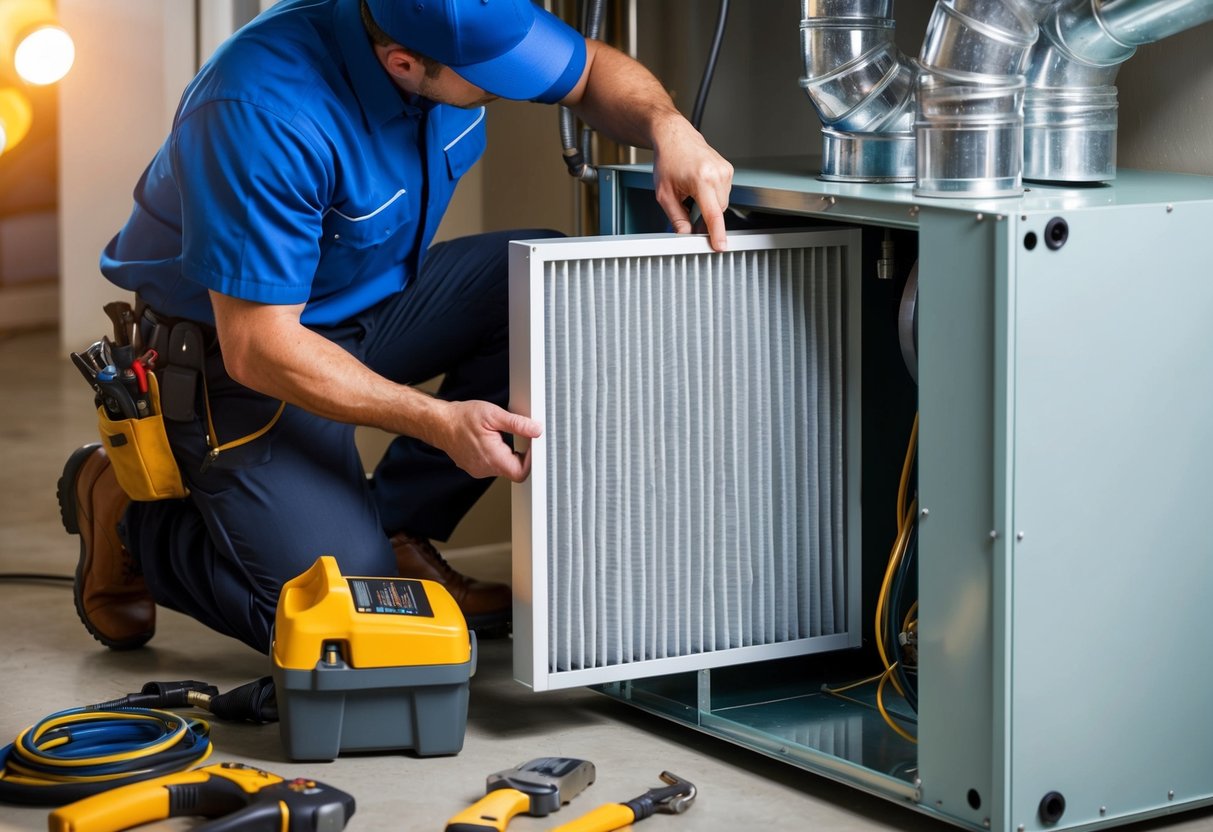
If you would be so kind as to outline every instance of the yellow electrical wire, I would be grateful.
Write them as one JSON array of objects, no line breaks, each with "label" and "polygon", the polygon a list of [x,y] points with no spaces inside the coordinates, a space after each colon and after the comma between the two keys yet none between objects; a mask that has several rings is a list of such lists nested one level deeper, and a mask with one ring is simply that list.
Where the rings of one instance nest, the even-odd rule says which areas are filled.
[{"label": "yellow electrical wire", "polygon": [[897,515],[898,531],[901,531],[905,514],[905,505],[909,487],[909,480],[913,465],[912,464],[916,449],[919,425],[919,418],[916,412],[913,422],[912,428],[900,477],[896,507]]},{"label": "yellow electrical wire", "polygon": [[[892,666],[883,640],[889,601],[888,596],[891,589],[893,577],[898,569],[907,547],[912,525],[908,520],[902,525],[890,556],[878,595],[876,608],[875,637],[879,657],[883,667],[887,672]],[[916,510],[917,504],[916,498],[911,504],[906,515],[908,519]],[[892,682],[899,694],[905,695],[895,677]]]},{"label": "yellow electrical wire", "polygon": [[885,684],[890,681],[896,682],[893,676],[895,665],[882,673],[876,692],[876,704],[881,715],[892,730],[905,739],[912,743],[918,743],[916,738],[895,722],[896,716],[888,711],[883,702],[883,692]]},{"label": "yellow electrical wire", "polygon": [[830,694],[839,694],[870,683],[878,681],[883,674],[883,672],[861,680],[849,683],[837,688],[832,688],[825,686],[821,687],[822,692]]},{"label": "yellow electrical wire", "polygon": [[[909,483],[916,449],[919,426],[919,418],[916,412],[907,446],[899,481],[896,506],[897,512],[897,533],[877,599],[875,622],[875,632],[878,654],[886,673],[892,666],[884,642],[884,634],[887,623],[888,595],[891,589],[893,578],[905,553],[913,526],[913,518],[917,508],[917,500],[913,500],[910,507],[906,508],[905,502],[909,493]],[[899,681],[894,676],[891,681],[899,694],[905,696]]]},{"label": "yellow electrical wire", "polygon": [[892,667],[887,670],[864,679],[846,684],[836,688],[822,686],[821,691],[828,695],[870,708],[872,704],[842,694],[846,691],[865,685],[878,682],[876,697],[876,708],[888,725],[901,736],[911,742],[916,743],[916,738],[895,722],[899,717],[888,710],[884,703],[883,689],[885,684],[895,679],[893,672],[897,665],[895,662]]},{"label": "yellow electrical wire", "polygon": [[[876,707],[887,724],[899,735],[916,744],[916,738],[895,722],[897,717],[884,706],[884,685],[891,683],[897,693],[904,698],[905,694],[894,672],[897,666],[897,662],[891,662],[884,641],[893,579],[907,550],[917,508],[917,498],[913,499],[907,508],[906,501],[910,491],[909,483],[917,444],[919,418],[916,412],[914,419],[900,476],[896,503],[897,517],[897,532],[877,597],[875,616],[875,634],[877,650],[883,670],[873,676],[835,688],[822,687],[822,692],[852,701],[859,701],[839,694],[877,681]],[[917,628],[916,614],[919,605],[916,600],[903,618],[902,632]]]}]

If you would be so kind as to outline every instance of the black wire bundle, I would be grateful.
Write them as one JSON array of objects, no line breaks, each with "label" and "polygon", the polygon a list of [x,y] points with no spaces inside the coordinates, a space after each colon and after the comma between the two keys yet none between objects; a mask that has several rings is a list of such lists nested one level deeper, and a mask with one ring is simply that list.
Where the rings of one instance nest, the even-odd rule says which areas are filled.
[{"label": "black wire bundle", "polygon": [[695,129],[699,130],[716,66],[725,30],[729,8],[729,0],[721,0],[713,40],[692,111],[691,124]]}]

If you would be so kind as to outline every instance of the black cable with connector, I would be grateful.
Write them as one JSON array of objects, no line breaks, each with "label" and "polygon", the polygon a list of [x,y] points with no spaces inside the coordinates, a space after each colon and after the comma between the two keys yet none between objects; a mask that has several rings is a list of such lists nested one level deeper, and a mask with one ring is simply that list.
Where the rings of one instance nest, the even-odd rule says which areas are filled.
[{"label": "black cable with connector", "polygon": [[187,680],[171,682],[150,682],[145,684],[139,693],[131,694],[109,701],[90,706],[91,709],[104,710],[128,707],[157,708],[198,707],[209,711],[209,702],[220,694],[217,687],[201,682]]}]

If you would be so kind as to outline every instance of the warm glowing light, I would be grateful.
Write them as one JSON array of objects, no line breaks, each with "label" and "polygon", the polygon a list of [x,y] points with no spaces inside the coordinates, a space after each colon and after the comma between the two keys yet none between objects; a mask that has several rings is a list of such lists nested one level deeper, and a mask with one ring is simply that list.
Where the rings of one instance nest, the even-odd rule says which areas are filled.
[{"label": "warm glowing light", "polygon": [[15,68],[20,77],[31,84],[44,85],[55,83],[64,77],[72,66],[75,56],[74,42],[65,29],[54,25],[47,25],[35,29],[22,39],[16,48],[14,55]]},{"label": "warm glowing light", "polygon": [[32,120],[32,107],[27,97],[15,88],[0,88],[0,153],[6,152],[23,140],[29,131]]}]

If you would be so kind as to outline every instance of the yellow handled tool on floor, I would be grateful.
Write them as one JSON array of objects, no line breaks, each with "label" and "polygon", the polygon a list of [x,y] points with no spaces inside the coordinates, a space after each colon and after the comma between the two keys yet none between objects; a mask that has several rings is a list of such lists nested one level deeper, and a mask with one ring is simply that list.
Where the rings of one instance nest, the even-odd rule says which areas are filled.
[{"label": "yellow handled tool on floor", "polygon": [[668,786],[653,789],[625,803],[605,804],[570,822],[557,827],[550,832],[612,832],[647,818],[656,813],[680,814],[690,807],[696,796],[696,786],[665,770],[660,777]]},{"label": "yellow handled tool on floor", "polygon": [[486,781],[486,795],[470,807],[449,820],[444,832],[503,832],[511,819],[520,813],[540,817],[553,813],[595,781],[595,768],[591,762],[573,758],[547,757],[532,760],[517,767],[490,775]]},{"label": "yellow handled tool on floor", "polygon": [[199,832],[209,829],[227,832],[341,832],[356,808],[353,796],[327,785],[302,778],[287,780],[274,774],[237,763],[220,763],[120,787],[84,799],[55,810],[48,818],[49,832],[115,832],[169,817],[200,816],[217,820],[195,827]]}]

